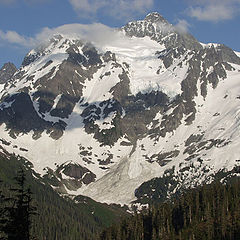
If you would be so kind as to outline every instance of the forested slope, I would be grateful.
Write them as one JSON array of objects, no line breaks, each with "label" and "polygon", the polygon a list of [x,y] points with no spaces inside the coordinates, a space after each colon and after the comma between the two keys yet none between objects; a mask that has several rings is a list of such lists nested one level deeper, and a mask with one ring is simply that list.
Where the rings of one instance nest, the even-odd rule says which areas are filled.
[{"label": "forested slope", "polygon": [[105,230],[101,235],[100,239],[103,240],[159,240],[175,240],[180,239],[184,240],[188,239],[207,240],[237,240],[240,236],[240,178],[235,178],[225,185],[218,182],[210,185],[206,185],[200,188],[192,190],[184,194],[176,200],[152,206],[149,210],[145,212],[124,220],[119,224]]},{"label": "forested slope", "polygon": [[[36,209],[37,214],[32,216],[32,224],[31,235],[37,239],[60,240],[67,240],[65,239],[74,240],[90,240],[94,239],[96,235],[103,228],[110,225],[118,220],[120,216],[127,216],[126,212],[117,206],[109,206],[105,204],[98,203],[89,198],[81,196],[76,197],[74,201],[67,197],[66,198],[62,197],[57,193],[42,180],[35,177],[33,177],[33,172],[28,164],[29,164],[26,160],[15,155],[1,154],[0,157],[0,179],[2,182],[0,185],[0,189],[6,197],[11,196],[9,189],[15,187],[16,183],[14,179],[18,170],[24,166],[26,177],[26,187],[30,187],[33,199],[32,204]],[[2,208],[4,203],[1,203]]]}]

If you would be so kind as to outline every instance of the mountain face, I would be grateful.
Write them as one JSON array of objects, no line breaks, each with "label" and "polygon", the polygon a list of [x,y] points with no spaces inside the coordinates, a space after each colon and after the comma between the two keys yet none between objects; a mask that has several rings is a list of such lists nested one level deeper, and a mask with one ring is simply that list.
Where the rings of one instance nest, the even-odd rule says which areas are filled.
[{"label": "mountain face", "polygon": [[0,84],[4,84],[5,83],[9,80],[10,80],[17,70],[16,66],[12,63],[8,62],[10,63],[3,64],[5,65],[0,69]]},{"label": "mountain face", "polygon": [[[16,181],[16,173],[19,177],[19,169],[24,170],[25,177],[24,186],[24,190],[30,186],[31,190],[31,196],[33,199],[30,204],[33,214],[33,208],[36,214],[30,218],[32,224],[30,231],[31,238],[46,239],[54,239],[63,240],[67,239],[76,240],[87,240],[98,239],[99,232],[113,224],[119,222],[121,218],[130,216],[124,209],[116,205],[111,206],[103,203],[98,203],[91,199],[85,196],[78,196],[69,198],[61,196],[50,187],[47,180],[41,179],[39,182],[38,174],[31,169],[31,163],[24,158],[10,154],[6,152],[0,152],[0,163],[1,169],[0,174],[1,206],[1,224],[7,220],[3,221],[4,213],[3,209],[8,212],[8,206],[11,210],[13,205],[12,201],[16,198],[15,190],[20,188]],[[15,239],[23,239],[22,234],[18,237]],[[1,238],[3,235],[3,230],[1,225]]]},{"label": "mountain face", "polygon": [[239,174],[239,102],[240,54],[221,44],[202,44],[189,34],[180,32],[157,13],[150,13],[144,20],[132,22],[118,30],[116,39],[100,47],[77,38],[63,35],[57,35],[50,39],[49,43],[29,52],[24,59],[21,67],[6,83],[0,94],[0,143],[4,151],[12,152],[28,159],[32,162],[34,170],[41,174],[57,191],[74,195],[83,194],[102,202],[126,204],[141,202],[143,196],[151,198],[154,192],[158,193],[157,197],[167,197],[183,188],[193,187],[213,180],[217,173]]}]

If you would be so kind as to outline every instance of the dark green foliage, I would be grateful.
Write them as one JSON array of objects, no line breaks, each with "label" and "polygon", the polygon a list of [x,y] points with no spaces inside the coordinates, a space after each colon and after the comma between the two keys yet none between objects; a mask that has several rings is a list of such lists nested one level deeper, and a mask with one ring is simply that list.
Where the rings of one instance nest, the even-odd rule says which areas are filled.
[{"label": "dark green foliage", "polygon": [[[36,237],[36,239],[41,240],[47,239],[48,240],[91,240],[95,239],[95,237],[102,229],[111,225],[122,215],[127,216],[125,211],[116,206],[112,207],[107,205],[98,203],[86,197],[79,197],[73,200],[59,196],[44,180],[38,177],[31,169],[31,164],[24,159],[13,155],[8,155],[4,156],[0,154],[0,179],[4,182],[1,185],[0,192],[3,191],[4,195],[11,194],[9,192],[10,186],[16,189],[16,185],[14,179],[19,168],[23,166],[26,177],[26,186],[29,185],[32,192],[33,204],[37,209],[37,214],[33,219],[31,231],[31,235]],[[3,202],[1,202],[1,206],[3,206]],[[1,238],[1,230],[0,232],[0,240]]]},{"label": "dark green foliage", "polygon": [[176,192],[176,188],[178,184],[178,181],[173,177],[174,169],[175,168],[165,171],[165,172],[163,176],[159,178],[154,178],[148,181],[143,183],[135,192],[135,196],[137,197],[136,203],[147,204],[151,203],[150,204],[162,202],[169,198],[169,192],[172,193],[175,189],[175,195],[177,195],[181,192],[178,189]]},{"label": "dark green foliage", "polygon": [[1,222],[2,223],[1,228],[2,232],[6,235],[6,239],[11,240],[30,240],[30,231],[32,222],[31,217],[34,213],[34,207],[32,206],[32,202],[31,191],[29,187],[26,187],[26,180],[24,170],[20,169],[15,178],[18,187],[10,189],[11,195],[8,197],[4,197],[4,201],[3,212]]},{"label": "dark green foliage", "polygon": [[[7,207],[6,202],[7,200],[4,194],[3,195],[2,187],[0,187],[0,239],[2,240],[6,239],[4,237],[6,236],[3,231],[4,226],[5,226],[6,221],[5,217],[6,215],[6,205]],[[2,181],[0,181],[0,186],[2,186]]]},{"label": "dark green foliage", "polygon": [[[163,176],[155,178],[141,184],[135,191],[135,195],[137,199],[134,203],[149,204],[155,204],[166,201],[170,198],[179,196],[187,190],[184,184],[184,174],[182,174],[184,171],[189,172],[194,170],[195,172],[196,167],[191,164],[190,166],[180,169],[177,175],[176,175],[174,167],[165,171]],[[235,166],[231,171],[221,170],[216,173],[211,174],[207,179],[203,180],[202,185],[207,184],[206,182],[210,179],[209,178],[215,179],[215,181],[227,182],[234,175],[240,173],[240,166]],[[192,184],[192,188],[194,188],[193,186],[197,187],[198,182],[197,179],[193,179]],[[197,170],[205,172],[209,172],[209,169],[204,168],[200,169]],[[201,166],[202,159],[198,157],[198,161]]]},{"label": "dark green foliage", "polygon": [[124,220],[119,224],[107,229],[101,233],[100,240],[139,240],[194,240],[235,240],[239,239],[240,233],[240,178],[233,178],[228,184],[224,185],[218,182],[210,185],[206,185],[200,188],[187,192],[177,199],[171,202],[162,203],[153,206],[145,212]]}]

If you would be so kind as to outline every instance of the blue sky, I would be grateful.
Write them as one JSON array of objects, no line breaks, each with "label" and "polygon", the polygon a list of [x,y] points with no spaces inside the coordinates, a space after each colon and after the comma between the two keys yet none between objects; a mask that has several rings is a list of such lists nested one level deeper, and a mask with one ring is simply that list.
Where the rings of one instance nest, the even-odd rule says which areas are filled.
[{"label": "blue sky", "polygon": [[148,12],[157,11],[171,23],[177,25],[186,30],[196,37],[200,41],[205,43],[212,42],[223,43],[237,51],[240,51],[240,33],[239,29],[240,17],[240,0],[0,0],[0,67],[6,62],[10,61],[14,63],[19,67],[26,53],[45,37],[46,39],[48,31],[59,27],[65,24],[81,23],[82,24],[101,23],[110,27],[120,27],[132,20],[143,19]]}]

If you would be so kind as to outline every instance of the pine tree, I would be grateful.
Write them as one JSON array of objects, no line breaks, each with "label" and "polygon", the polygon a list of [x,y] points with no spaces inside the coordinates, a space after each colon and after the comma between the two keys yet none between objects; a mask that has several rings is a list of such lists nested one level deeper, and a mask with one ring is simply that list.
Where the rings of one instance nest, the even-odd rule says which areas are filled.
[{"label": "pine tree", "polygon": [[5,221],[6,207],[5,209],[6,198],[4,194],[3,195],[2,186],[2,181],[0,181],[0,187],[1,185],[0,192],[0,240],[4,240],[5,239],[4,235],[5,236],[3,229],[5,225],[6,219]]},{"label": "pine tree", "polygon": [[8,240],[30,240],[31,219],[31,215],[35,214],[35,209],[31,206],[32,200],[30,188],[26,188],[25,183],[26,177],[23,169],[20,169],[17,174],[15,179],[17,183],[17,187],[11,189],[12,195],[7,200],[9,205],[5,209],[7,213],[6,215],[5,224],[3,230],[6,235]]},{"label": "pine tree", "polygon": [[[187,239],[191,240],[195,240],[199,239],[204,240],[213,240],[217,239],[222,240],[232,240],[239,239],[240,233],[240,178],[234,178],[228,184],[224,185],[217,182],[202,187],[194,190],[189,191],[175,199],[170,201],[153,206],[147,211],[145,211],[131,218],[124,220],[121,224],[120,232],[118,231],[118,235],[120,235],[122,240],[183,240]],[[107,230],[108,236],[114,236],[117,228],[113,227]],[[102,234],[100,240],[116,240],[116,238],[106,238]]]}]

